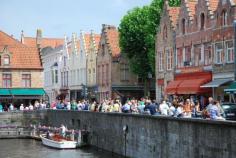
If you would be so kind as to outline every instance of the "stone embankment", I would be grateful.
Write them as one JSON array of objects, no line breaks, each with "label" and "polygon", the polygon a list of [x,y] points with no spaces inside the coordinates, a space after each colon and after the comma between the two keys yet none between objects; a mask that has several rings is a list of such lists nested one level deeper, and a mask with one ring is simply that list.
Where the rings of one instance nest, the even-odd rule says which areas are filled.
[{"label": "stone embankment", "polygon": [[[31,124],[39,124],[58,127],[62,124],[66,125],[68,128],[79,129],[87,129],[90,133],[90,144],[99,148],[130,157],[141,158],[145,157],[170,158],[199,158],[203,157],[212,158],[232,158],[236,157],[236,122],[215,121],[196,119],[189,119],[155,116],[114,113],[101,113],[80,111],[48,110],[47,111],[25,112],[0,114],[0,125],[11,125],[28,126]],[[126,133],[123,131],[125,125],[127,127]]]}]

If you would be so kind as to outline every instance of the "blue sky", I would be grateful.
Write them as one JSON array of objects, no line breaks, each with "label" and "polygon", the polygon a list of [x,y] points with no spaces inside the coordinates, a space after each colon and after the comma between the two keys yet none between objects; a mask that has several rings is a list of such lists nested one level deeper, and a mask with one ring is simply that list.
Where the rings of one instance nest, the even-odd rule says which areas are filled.
[{"label": "blue sky", "polygon": [[97,33],[101,33],[101,24],[110,24],[118,26],[122,17],[126,14],[126,12],[134,7],[139,6],[147,5],[151,3],[151,0],[0,0],[0,4],[1,8],[0,13],[0,30],[1,30],[17,38],[20,36],[21,30],[25,30],[24,31],[25,36],[35,36],[37,27],[43,30],[43,37],[63,37],[65,34],[70,36],[74,32],[79,33],[81,29],[86,32],[90,32],[90,30],[94,30]]}]

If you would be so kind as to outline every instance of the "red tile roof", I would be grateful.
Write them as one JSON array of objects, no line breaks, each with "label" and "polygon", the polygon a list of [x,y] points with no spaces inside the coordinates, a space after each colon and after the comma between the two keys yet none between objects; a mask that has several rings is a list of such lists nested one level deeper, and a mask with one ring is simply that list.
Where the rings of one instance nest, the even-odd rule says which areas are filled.
[{"label": "red tile roof", "polygon": [[236,0],[234,0],[234,4],[236,4]]},{"label": "red tile roof", "polygon": [[115,28],[117,27],[111,26],[105,26],[106,38],[108,44],[111,52],[112,53],[112,57],[118,57],[120,54],[120,50],[121,52],[119,45],[119,33],[117,29]]},{"label": "red tile roof", "polygon": [[197,3],[197,0],[189,0],[185,3],[187,3],[187,7],[189,8],[189,13],[190,17],[193,17],[195,14],[196,8],[195,7]]},{"label": "red tile roof", "polygon": [[[64,39],[62,38],[42,38],[41,43],[41,48],[44,48],[50,46],[53,48],[57,47],[57,46],[65,44],[64,43]],[[30,37],[24,37],[24,44],[31,47],[35,47],[37,46],[36,43],[36,38]]]},{"label": "red tile roof", "polygon": [[3,52],[4,48],[8,50],[11,53],[10,64],[9,68],[26,69],[42,69],[39,52],[37,48],[35,47],[29,47],[21,43],[17,40],[13,38],[5,33],[1,31],[0,32],[0,52]]},{"label": "red tile roof", "polygon": [[97,51],[98,47],[101,37],[99,34],[94,34],[94,40],[96,49]]},{"label": "red tile roof", "polygon": [[169,13],[170,19],[172,23],[172,25],[175,29],[177,22],[180,10],[180,7],[169,7]]},{"label": "red tile roof", "polygon": [[0,45],[7,45],[16,46],[25,47],[25,45],[24,45],[19,41],[16,39],[15,39],[4,32],[0,30]]},{"label": "red tile roof", "polygon": [[86,54],[87,52],[88,51],[90,42],[89,43],[90,39],[90,34],[84,34],[84,41],[85,43],[84,42],[85,46]]},{"label": "red tile roof", "polygon": [[214,12],[217,8],[218,6],[219,0],[209,0],[209,9]]}]

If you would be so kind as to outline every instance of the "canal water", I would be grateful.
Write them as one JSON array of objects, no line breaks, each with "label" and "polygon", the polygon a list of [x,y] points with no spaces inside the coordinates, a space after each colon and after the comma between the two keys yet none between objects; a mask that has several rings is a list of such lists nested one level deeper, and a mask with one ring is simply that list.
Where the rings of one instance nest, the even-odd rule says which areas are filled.
[{"label": "canal water", "polygon": [[30,139],[0,139],[0,158],[112,158],[110,157],[118,158],[122,158],[120,157],[116,155],[116,156],[109,152],[105,152],[101,150],[98,150],[94,148],[90,147],[82,148],[83,149],[64,150],[60,150],[49,148],[45,146],[42,145],[41,141],[38,141]]}]

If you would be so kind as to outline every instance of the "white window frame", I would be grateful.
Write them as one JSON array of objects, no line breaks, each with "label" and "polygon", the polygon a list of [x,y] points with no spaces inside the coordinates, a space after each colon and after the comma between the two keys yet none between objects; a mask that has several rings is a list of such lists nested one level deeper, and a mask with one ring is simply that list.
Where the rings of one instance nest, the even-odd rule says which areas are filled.
[{"label": "white window frame", "polygon": [[[223,42],[217,42],[219,43],[215,43],[215,64],[222,64],[223,62],[223,57],[222,59],[223,54],[222,56],[223,50]],[[217,49],[217,44],[221,44],[222,46],[222,48],[218,50]],[[219,60],[218,57],[218,52],[219,54]]]},{"label": "white window frame", "polygon": [[159,69],[159,73],[160,72],[164,71],[163,66],[163,57],[164,53],[160,51],[159,54],[159,64],[158,62],[159,66],[158,64]]},{"label": "white window frame", "polygon": [[[225,41],[226,51],[226,63],[234,63],[234,45],[233,40],[228,40],[230,41]],[[232,42],[232,47],[229,48],[228,45],[229,42]],[[233,57],[229,60],[228,60],[230,55],[231,56]]]}]

